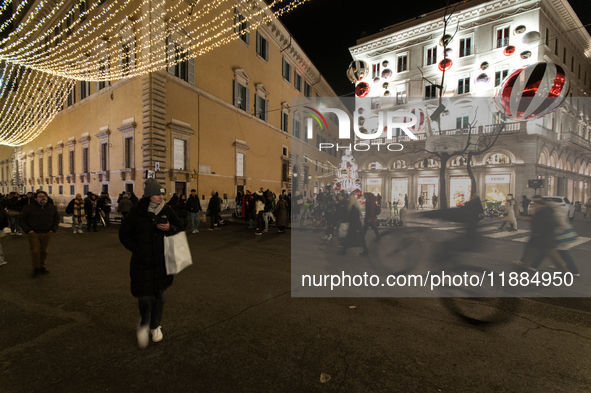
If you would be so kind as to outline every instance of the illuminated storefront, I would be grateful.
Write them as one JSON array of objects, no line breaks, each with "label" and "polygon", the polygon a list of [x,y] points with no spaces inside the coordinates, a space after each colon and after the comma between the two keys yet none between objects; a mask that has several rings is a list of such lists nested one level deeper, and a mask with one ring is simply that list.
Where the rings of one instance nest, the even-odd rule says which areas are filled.
[{"label": "illuminated storefront", "polygon": [[392,186],[391,203],[397,203],[400,208],[404,206],[405,195],[408,195],[408,178],[393,178],[392,181]]},{"label": "illuminated storefront", "polygon": [[511,178],[511,174],[497,174],[493,175],[485,175],[485,193],[484,198],[480,199],[486,199],[488,202],[504,204],[506,200],[506,196],[510,193]]},{"label": "illuminated storefront", "polygon": [[418,196],[423,196],[424,200],[423,206],[429,207],[433,207],[433,199],[432,201],[433,196],[439,194],[439,177],[418,177]]},{"label": "illuminated storefront", "polygon": [[471,181],[469,177],[461,176],[457,176],[455,177],[451,177],[450,182],[450,207],[455,207],[464,205],[469,199],[471,191]]},{"label": "illuminated storefront", "polygon": [[382,178],[367,178],[366,188],[366,192],[372,193],[377,196],[379,194],[383,194],[382,187]]}]

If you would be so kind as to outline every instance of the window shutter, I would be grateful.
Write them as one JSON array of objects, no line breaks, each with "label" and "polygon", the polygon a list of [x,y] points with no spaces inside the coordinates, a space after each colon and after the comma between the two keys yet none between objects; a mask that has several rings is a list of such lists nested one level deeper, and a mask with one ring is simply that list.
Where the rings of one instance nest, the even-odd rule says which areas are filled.
[{"label": "window shutter", "polygon": [[[250,42],[250,33],[247,31],[245,34],[246,42],[248,45]],[[247,21],[245,21],[245,26],[247,30],[249,29],[250,23]]]},{"label": "window shutter", "polygon": [[294,136],[296,136],[296,122],[295,117],[292,121],[292,131]]},{"label": "window shutter", "polygon": [[195,60],[194,58],[190,58],[188,61],[188,82],[193,85],[195,84]]},{"label": "window shutter", "polygon": [[233,94],[234,100],[234,106],[239,107],[238,98],[239,100],[239,85],[237,81],[233,81],[233,85],[234,95]]},{"label": "window shutter", "polygon": [[246,102],[245,109],[246,112],[250,112],[249,111],[250,104],[249,106],[250,100],[250,92],[248,88],[245,88],[246,92],[245,94],[246,98]]},{"label": "window shutter", "polygon": [[267,123],[268,121],[268,100],[264,100],[264,119]]},{"label": "window shutter", "polygon": [[256,50],[257,54],[261,54],[261,36],[257,29],[256,36]]},{"label": "window shutter", "polygon": [[284,130],[285,130],[285,121],[284,114],[285,113],[281,112],[281,129]]},{"label": "window shutter", "polygon": [[175,52],[174,42],[173,44],[172,40],[170,36],[167,40],[168,51],[167,52],[167,60],[168,68],[167,68],[169,73],[174,75],[175,67],[174,65],[170,65],[173,61]]},{"label": "window shutter", "polygon": [[265,40],[264,45],[265,43],[265,60],[269,61],[269,44],[268,40]]}]

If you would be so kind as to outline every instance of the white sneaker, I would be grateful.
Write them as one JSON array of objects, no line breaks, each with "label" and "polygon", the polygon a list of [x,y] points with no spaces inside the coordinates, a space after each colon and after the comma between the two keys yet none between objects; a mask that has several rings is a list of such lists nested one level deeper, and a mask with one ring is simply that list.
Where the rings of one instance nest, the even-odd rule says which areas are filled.
[{"label": "white sneaker", "polygon": [[152,341],[156,343],[157,342],[161,341],[163,339],[163,335],[161,330],[161,326],[160,326],[155,329],[151,329]]},{"label": "white sneaker", "polygon": [[197,230],[192,230],[193,235],[195,233],[197,233]]},{"label": "white sneaker", "polygon": [[21,232],[17,232],[16,234],[17,236],[21,236],[24,234]]},{"label": "white sneaker", "polygon": [[266,229],[262,232],[264,233],[268,233],[268,229]]},{"label": "white sneaker", "polygon": [[330,237],[327,235],[322,236],[320,239],[322,240],[326,240]]},{"label": "white sneaker", "polygon": [[73,234],[77,234],[78,233],[77,230],[73,230]]},{"label": "white sneaker", "polygon": [[16,232],[11,232],[10,234],[11,236],[15,236],[16,234]]},{"label": "white sneaker", "polygon": [[150,330],[148,325],[138,325],[137,331],[137,335],[138,345],[140,349],[143,349],[147,347],[149,343],[149,330]]},{"label": "white sneaker", "polygon": [[5,261],[0,261],[0,266],[7,264],[7,262]]},{"label": "white sneaker", "polygon": [[195,233],[199,233],[199,231],[197,230],[195,230]]},{"label": "white sneaker", "polygon": [[81,229],[79,229],[77,230],[79,234],[82,234],[83,232],[83,230]]}]

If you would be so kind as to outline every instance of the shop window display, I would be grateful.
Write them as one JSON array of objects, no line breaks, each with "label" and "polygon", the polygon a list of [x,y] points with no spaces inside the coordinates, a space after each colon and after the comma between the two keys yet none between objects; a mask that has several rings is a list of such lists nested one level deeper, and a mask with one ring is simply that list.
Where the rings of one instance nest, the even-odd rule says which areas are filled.
[{"label": "shop window display", "polygon": [[486,165],[494,165],[511,164],[511,159],[507,156],[503,154],[499,153],[497,153],[490,156],[486,159]]}]

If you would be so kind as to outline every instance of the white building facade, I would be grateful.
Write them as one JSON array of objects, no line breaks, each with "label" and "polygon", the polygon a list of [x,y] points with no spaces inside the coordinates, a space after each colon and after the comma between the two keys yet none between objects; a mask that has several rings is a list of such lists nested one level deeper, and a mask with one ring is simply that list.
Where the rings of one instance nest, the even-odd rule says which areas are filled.
[{"label": "white building facade", "polygon": [[[591,38],[566,0],[471,0],[455,7],[445,32],[454,36],[448,47],[448,57],[452,64],[445,74],[442,97],[468,102],[484,97],[493,97],[502,81],[516,69],[539,62],[555,63],[564,69],[570,82],[570,93],[564,104],[556,111],[534,121],[513,122],[494,110],[481,111],[477,116],[486,118],[473,131],[479,135],[494,132],[499,123],[505,123],[503,131],[492,148],[485,153],[472,158],[472,166],[478,189],[472,190],[466,167],[466,157],[456,156],[448,160],[446,174],[447,198],[451,207],[462,203],[475,191],[484,199],[503,198],[509,193],[531,197],[535,191],[528,188],[528,179],[544,179],[545,185],[538,194],[566,196],[572,202],[585,202],[591,195],[591,60]],[[350,51],[355,60],[364,60],[369,66],[369,74],[363,81],[369,84],[372,110],[393,101],[402,108],[420,110],[426,114],[424,126],[415,129],[418,141],[410,140],[405,134],[374,140],[372,144],[403,143],[404,150],[394,153],[382,148],[355,153],[361,172],[363,191],[381,194],[385,200],[404,204],[404,195],[408,195],[410,207],[416,207],[419,196],[423,196],[426,206],[431,207],[433,195],[440,195],[439,163],[437,156],[424,151],[426,141],[433,132],[428,117],[438,105],[438,89],[432,85],[441,83],[440,63],[443,59],[443,46],[439,44],[443,35],[445,10],[438,10],[387,28],[378,34],[361,39]],[[441,135],[454,135],[474,121],[474,110],[441,118],[439,131]],[[367,101],[359,100],[355,111],[363,112]]]}]

